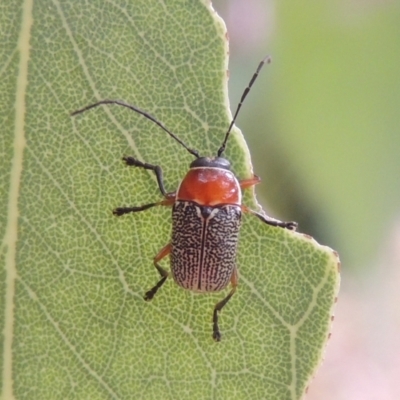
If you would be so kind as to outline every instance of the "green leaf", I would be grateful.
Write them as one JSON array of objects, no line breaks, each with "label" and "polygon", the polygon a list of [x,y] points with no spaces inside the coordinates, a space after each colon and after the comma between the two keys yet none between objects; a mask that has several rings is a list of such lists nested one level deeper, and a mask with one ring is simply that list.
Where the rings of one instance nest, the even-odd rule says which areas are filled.
[{"label": "green leaf", "polygon": [[[100,107],[72,119],[69,112],[103,98],[120,98],[151,113],[202,155],[215,155],[231,118],[227,105],[227,47],[225,27],[207,2],[147,1],[125,2],[10,2],[0,5],[4,44],[2,48],[1,113],[3,130],[1,146],[2,255],[1,313],[4,331],[2,353],[2,397],[22,399],[100,399],[253,398],[300,399],[318,364],[328,336],[332,310],[339,283],[337,254],[302,234],[268,226],[251,216],[244,218],[238,254],[239,289],[220,315],[222,342],[214,343],[211,337],[211,317],[214,304],[225,294],[195,295],[167,282],[151,303],[143,302],[143,295],[159,278],[151,260],[169,240],[171,226],[170,209],[161,206],[139,214],[115,218],[110,211],[117,206],[146,204],[161,199],[152,171],[124,167],[121,157],[126,154],[162,166],[168,190],[175,190],[193,157],[150,121],[121,107]],[[252,176],[249,154],[240,132],[235,129],[225,154],[239,178]],[[257,207],[253,192],[245,195],[246,205]]]},{"label": "green leaf", "polygon": [[301,188],[300,196],[313,206],[318,219],[314,225],[320,237],[328,238],[340,251],[342,260],[348,269],[358,269],[363,274],[375,265],[380,255],[397,220],[400,194],[399,175],[400,123],[399,113],[400,101],[400,83],[398,69],[400,62],[400,2],[355,4],[350,2],[304,2],[280,1],[276,9],[279,29],[275,32],[274,60],[280,60],[273,67],[269,121],[265,117],[256,122],[266,125],[273,118],[274,136],[290,159],[295,169],[289,173]]}]

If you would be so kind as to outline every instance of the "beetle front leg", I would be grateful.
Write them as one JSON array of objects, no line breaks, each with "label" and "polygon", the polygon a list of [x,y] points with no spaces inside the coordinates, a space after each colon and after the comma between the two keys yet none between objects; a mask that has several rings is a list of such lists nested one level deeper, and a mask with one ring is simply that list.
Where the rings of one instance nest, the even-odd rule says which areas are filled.
[{"label": "beetle front leg", "polygon": [[175,192],[169,193],[166,192],[163,181],[162,169],[159,166],[150,164],[144,163],[132,157],[123,157],[123,159],[128,166],[133,166],[140,167],[145,169],[154,171],[156,175],[157,180],[159,188],[164,197],[164,200],[158,202],[146,204],[146,205],[130,207],[119,207],[113,210],[113,214],[116,216],[120,216],[128,213],[135,212],[140,212],[158,205],[171,206],[175,201]]},{"label": "beetle front leg", "polygon": [[147,170],[151,170],[155,173],[157,180],[159,188],[159,189],[164,197],[168,195],[166,190],[165,189],[163,180],[163,176],[161,167],[157,165],[154,165],[142,162],[132,157],[128,156],[124,157],[123,158],[123,159],[128,166],[133,166],[143,168]]},{"label": "beetle front leg", "polygon": [[234,294],[236,291],[238,283],[238,276],[236,268],[235,268],[232,275],[231,280],[231,284],[232,288],[228,295],[221,301],[215,305],[213,315],[213,339],[218,342],[221,340],[221,334],[219,330],[218,321],[218,314]]},{"label": "beetle front leg", "polygon": [[147,301],[151,300],[157,292],[160,287],[164,284],[169,275],[169,272],[168,272],[161,267],[158,263],[160,261],[168,255],[170,254],[171,250],[171,245],[170,243],[161,249],[161,250],[156,256],[154,259],[154,264],[160,275],[162,277],[158,283],[151,289],[145,293],[144,299]]}]

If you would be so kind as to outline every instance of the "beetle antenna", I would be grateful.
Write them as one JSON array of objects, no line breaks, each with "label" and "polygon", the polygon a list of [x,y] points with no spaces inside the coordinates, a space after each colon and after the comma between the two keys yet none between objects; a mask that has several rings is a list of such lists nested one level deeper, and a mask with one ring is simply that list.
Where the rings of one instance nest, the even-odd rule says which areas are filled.
[{"label": "beetle antenna", "polygon": [[258,66],[256,71],[252,77],[248,85],[244,91],[240,100],[233,118],[225,135],[224,141],[223,142],[217,153],[217,156],[220,157],[221,155],[225,150],[227,141],[229,137],[232,128],[235,122],[243,103],[253,84],[257,78],[261,69],[267,62],[268,65],[271,61],[271,57],[267,56],[260,62]]},{"label": "beetle antenna", "polygon": [[197,158],[201,158],[199,154],[196,150],[190,148],[180,139],[163,125],[163,124],[150,114],[142,110],[135,106],[131,105],[119,100],[112,100],[106,99],[87,106],[83,108],[79,109],[75,111],[70,114],[71,116],[75,116],[100,105],[107,104],[114,104],[128,108],[142,115],[156,124],[166,132],[174,139],[186,149],[186,150]]}]

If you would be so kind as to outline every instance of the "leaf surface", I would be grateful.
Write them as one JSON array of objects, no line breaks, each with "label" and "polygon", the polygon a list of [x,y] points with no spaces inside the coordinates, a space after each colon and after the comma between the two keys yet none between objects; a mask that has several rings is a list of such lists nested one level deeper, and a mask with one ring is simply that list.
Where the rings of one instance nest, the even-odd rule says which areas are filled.
[{"label": "leaf surface", "polygon": [[[169,240],[171,226],[170,209],[161,207],[115,219],[111,212],[115,207],[150,203],[161,199],[154,173],[124,166],[120,158],[126,154],[163,167],[167,190],[175,190],[193,157],[150,121],[137,114],[116,106],[100,107],[72,119],[69,114],[76,109],[104,98],[122,99],[149,112],[202,155],[215,155],[231,119],[227,104],[227,47],[225,27],[208,3],[175,1],[95,2],[26,1],[1,5],[1,17],[7,33],[2,53],[1,95],[3,131],[1,146],[2,256],[1,314],[4,328],[2,376],[2,398],[56,399],[77,398],[103,399],[250,398],[300,399],[318,364],[328,335],[333,303],[338,291],[338,259],[334,252],[301,234],[266,226],[252,215],[244,218],[238,252],[239,290],[220,315],[222,342],[214,343],[211,337],[212,308],[225,294],[196,295],[179,288],[170,280],[150,303],[143,302],[143,294],[159,279],[151,260]],[[239,179],[252,176],[249,154],[240,132],[235,128],[225,153]],[[252,191],[245,196],[247,206],[257,207]]]}]

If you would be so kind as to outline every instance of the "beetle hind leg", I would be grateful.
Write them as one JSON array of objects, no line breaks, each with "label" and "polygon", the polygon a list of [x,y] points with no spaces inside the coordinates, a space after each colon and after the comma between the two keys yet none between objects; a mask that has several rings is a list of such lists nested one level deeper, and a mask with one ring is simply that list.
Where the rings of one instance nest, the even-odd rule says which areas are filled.
[{"label": "beetle hind leg", "polygon": [[232,289],[226,297],[215,305],[213,313],[213,339],[218,342],[221,340],[221,334],[219,329],[218,320],[218,314],[234,294],[236,291],[238,283],[238,277],[236,267],[232,275],[231,282]]},{"label": "beetle hind leg", "polygon": [[169,272],[162,268],[158,263],[159,261],[171,253],[171,244],[169,244],[164,247],[161,250],[156,256],[154,259],[154,265],[155,267],[158,271],[161,277],[161,278],[157,283],[155,286],[145,293],[144,299],[147,301],[151,300],[167,279],[169,275]]}]

